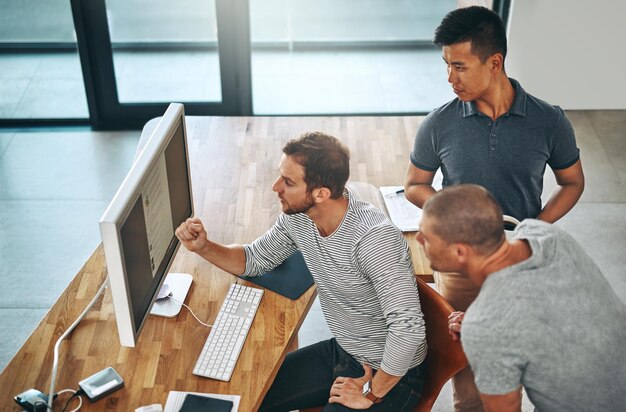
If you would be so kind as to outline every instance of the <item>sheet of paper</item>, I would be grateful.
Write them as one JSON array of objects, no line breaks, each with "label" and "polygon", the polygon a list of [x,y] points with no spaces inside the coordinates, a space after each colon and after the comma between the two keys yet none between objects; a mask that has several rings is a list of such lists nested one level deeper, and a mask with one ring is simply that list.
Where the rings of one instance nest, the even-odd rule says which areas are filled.
[{"label": "sheet of paper", "polygon": [[164,412],[179,412],[182,406],[184,399],[186,395],[192,393],[201,396],[205,396],[220,399],[231,401],[233,402],[232,412],[237,412],[239,407],[240,397],[239,395],[232,395],[212,394],[204,393],[188,392],[170,391],[167,398],[165,407]]},{"label": "sheet of paper", "polygon": [[419,230],[419,224],[421,220],[422,210],[408,201],[404,195],[403,186],[381,186],[379,189],[382,195],[389,216],[392,221],[401,231],[406,232],[416,231]]}]

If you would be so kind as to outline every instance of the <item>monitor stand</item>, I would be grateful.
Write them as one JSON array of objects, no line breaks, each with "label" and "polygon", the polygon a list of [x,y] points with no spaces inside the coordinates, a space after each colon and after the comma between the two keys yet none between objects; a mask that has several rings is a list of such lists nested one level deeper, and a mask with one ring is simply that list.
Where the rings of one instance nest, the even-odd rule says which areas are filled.
[{"label": "monitor stand", "polygon": [[178,302],[184,302],[193,280],[193,278],[190,274],[182,273],[168,273],[163,283],[163,285],[167,284],[173,293],[172,298],[176,299],[163,299],[155,302],[150,313],[152,315],[170,318],[177,316],[183,306]]}]

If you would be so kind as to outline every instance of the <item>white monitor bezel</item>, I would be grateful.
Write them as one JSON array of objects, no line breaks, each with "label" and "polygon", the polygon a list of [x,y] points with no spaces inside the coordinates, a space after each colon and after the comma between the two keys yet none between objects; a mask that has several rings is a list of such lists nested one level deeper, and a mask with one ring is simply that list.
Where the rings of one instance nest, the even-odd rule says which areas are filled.
[{"label": "white monitor bezel", "polygon": [[164,152],[175,133],[180,122],[182,122],[184,146],[187,163],[187,174],[192,216],[194,211],[190,164],[186,124],[183,105],[178,103],[171,103],[144,146],[139,152],[130,170],[111,201],[100,220],[100,229],[105,256],[119,337],[121,345],[127,347],[135,347],[142,329],[153,305],[157,294],[177,253],[180,243],[179,241],[176,247],[147,309],[139,325],[135,324],[131,306],[130,295],[120,236],[121,225],[126,219],[139,196],[141,187],[144,182],[151,167]]}]

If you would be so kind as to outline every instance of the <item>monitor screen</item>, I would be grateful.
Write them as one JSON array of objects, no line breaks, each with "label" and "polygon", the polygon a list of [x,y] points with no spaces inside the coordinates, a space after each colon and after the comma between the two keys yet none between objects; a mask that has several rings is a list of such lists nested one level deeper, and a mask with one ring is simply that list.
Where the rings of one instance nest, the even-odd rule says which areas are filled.
[{"label": "monitor screen", "polygon": [[175,229],[186,219],[193,215],[193,207],[184,113],[182,104],[171,104],[141,151],[100,221],[100,226],[120,341],[123,346],[134,346],[152,305],[178,250],[179,242],[174,233]]}]

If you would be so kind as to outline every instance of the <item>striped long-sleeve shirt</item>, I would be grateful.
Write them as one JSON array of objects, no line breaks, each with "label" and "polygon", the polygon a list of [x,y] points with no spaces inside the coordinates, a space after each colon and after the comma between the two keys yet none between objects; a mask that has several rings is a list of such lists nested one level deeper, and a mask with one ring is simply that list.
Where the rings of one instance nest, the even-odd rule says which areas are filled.
[{"label": "striped long-sleeve shirt", "polygon": [[326,237],[320,235],[314,223],[306,214],[280,215],[272,228],[251,244],[244,246],[246,257],[246,276],[254,276],[273,269],[293,253],[296,249],[300,250],[317,286],[320,303],[329,328],[341,347],[358,361],[395,376],[401,376],[422,362],[426,354],[425,327],[408,246],[398,229],[393,225],[383,212],[367,203],[356,200],[348,190],[344,194],[349,200],[347,212],[341,224],[334,233]]}]

